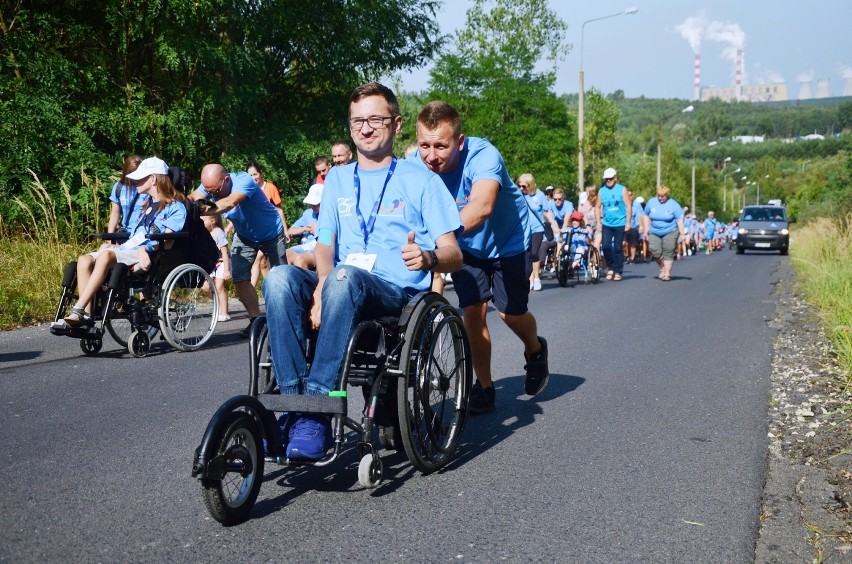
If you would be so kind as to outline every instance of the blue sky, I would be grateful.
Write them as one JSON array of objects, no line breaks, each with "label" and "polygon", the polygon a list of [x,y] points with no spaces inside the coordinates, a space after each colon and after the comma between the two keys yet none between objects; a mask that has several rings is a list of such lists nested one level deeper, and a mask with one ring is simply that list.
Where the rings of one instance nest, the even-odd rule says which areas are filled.
[{"label": "blue sky", "polygon": [[[578,71],[580,64],[580,29],[583,21],[637,7],[639,13],[588,23],[585,28],[583,54],[586,88],[595,88],[607,94],[621,88],[628,97],[675,98],[692,98],[694,53],[689,41],[678,31],[678,26],[693,18],[688,29],[697,30],[702,60],[702,86],[733,86],[736,65],[724,56],[738,40],[744,43],[745,83],[754,84],[784,79],[791,99],[798,98],[800,79],[811,78],[814,92],[819,79],[829,79],[832,97],[843,95],[845,76],[852,76],[852,33],[848,32],[852,19],[852,0],[600,0],[593,2],[550,0],[551,7],[568,25],[567,41],[574,45],[557,68],[556,93],[576,93],[578,89]],[[466,11],[473,3],[468,0],[446,0],[438,17],[443,33],[451,33],[464,24]],[[429,65],[401,76],[401,85],[407,92],[427,89]]]}]

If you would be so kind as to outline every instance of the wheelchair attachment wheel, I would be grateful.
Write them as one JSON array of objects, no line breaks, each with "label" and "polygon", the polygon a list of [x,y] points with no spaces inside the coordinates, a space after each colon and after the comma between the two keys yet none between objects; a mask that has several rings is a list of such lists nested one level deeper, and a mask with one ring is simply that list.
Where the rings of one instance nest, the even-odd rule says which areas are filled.
[{"label": "wheelchair attachment wheel", "polygon": [[221,436],[215,439],[217,456],[211,463],[216,465],[217,476],[201,479],[202,491],[204,503],[212,517],[222,525],[234,525],[245,521],[258,496],[263,476],[264,462],[261,444],[262,433],[258,424],[252,416],[244,412],[232,412]]},{"label": "wheelchair attachment wheel", "polygon": [[128,338],[127,345],[128,352],[135,357],[140,358],[147,356],[150,350],[151,342],[150,338],[147,332],[139,330],[134,330]]},{"label": "wheelchair attachment wheel", "polygon": [[98,354],[102,347],[102,339],[99,337],[85,337],[80,340],[80,346],[83,353],[87,356],[94,356]]},{"label": "wheelchair attachment wheel", "polygon": [[209,288],[216,288],[212,278],[201,268],[194,264],[183,264],[171,271],[163,283],[159,313],[160,327],[166,340],[175,348],[182,351],[189,351],[198,349],[211,337],[217,322],[219,308],[217,292],[213,291],[209,294],[201,288],[206,281]]},{"label": "wheelchair attachment wheel", "polygon": [[383,466],[380,458],[372,453],[368,453],[363,456],[360,461],[358,471],[358,479],[361,486],[370,489],[377,487],[381,482],[383,478]]},{"label": "wheelchair attachment wheel", "polygon": [[468,341],[459,313],[442,297],[436,294],[428,294],[416,307],[406,328],[400,362],[405,378],[398,387],[398,415],[403,446],[409,459],[415,468],[422,472],[431,472],[445,465],[458,448],[467,419],[469,398],[473,375]]}]

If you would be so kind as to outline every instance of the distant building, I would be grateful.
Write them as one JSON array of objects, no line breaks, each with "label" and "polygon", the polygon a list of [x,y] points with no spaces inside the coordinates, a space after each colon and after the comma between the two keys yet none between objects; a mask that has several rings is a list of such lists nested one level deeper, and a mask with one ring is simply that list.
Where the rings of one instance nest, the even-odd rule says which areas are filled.
[{"label": "distant building", "polygon": [[732,140],[740,142],[744,144],[753,143],[760,143],[764,142],[765,136],[741,135],[743,136],[733,136]]},{"label": "distant building", "polygon": [[[745,85],[741,85],[742,93],[740,101],[754,102],[788,101],[788,96],[786,83],[781,82],[779,83]],[[700,101],[708,101],[712,99],[717,99],[727,102],[737,101],[735,85],[729,87],[705,87],[701,89]]]}]

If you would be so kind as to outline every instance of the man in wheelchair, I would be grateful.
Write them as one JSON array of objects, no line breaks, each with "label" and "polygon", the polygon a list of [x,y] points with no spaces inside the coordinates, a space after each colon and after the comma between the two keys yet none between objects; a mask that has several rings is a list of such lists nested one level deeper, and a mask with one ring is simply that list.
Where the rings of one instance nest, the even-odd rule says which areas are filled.
[{"label": "man in wheelchair", "polygon": [[80,256],[77,263],[78,299],[67,316],[51,325],[55,329],[71,328],[92,325],[93,304],[96,294],[104,283],[111,268],[119,263],[146,270],[151,266],[151,254],[160,243],[149,238],[149,234],[181,231],[187,217],[183,195],[175,189],[169,176],[169,169],[164,161],[154,156],[142,161],[136,170],[127,175],[128,180],[133,182],[139,194],[150,196],[149,200],[142,209],[135,228],[129,239],[120,245],[110,245],[96,252]]},{"label": "man in wheelchair", "polygon": [[[332,168],[326,179],[317,227],[316,272],[285,264],[272,269],[263,286],[274,371],[282,394],[327,395],[338,386],[339,371],[349,336],[360,320],[399,315],[412,296],[429,289],[432,277],[429,271],[454,272],[462,266],[462,255],[454,234],[461,226],[456,204],[437,175],[393,155],[393,142],[403,123],[398,102],[392,90],[375,82],[357,87],[350,97],[348,124],[358,153],[356,162]],[[288,460],[319,460],[330,445],[331,427],[328,416],[313,414],[289,414],[284,435]],[[308,370],[306,358],[306,337],[309,329],[317,330],[314,360]]]}]

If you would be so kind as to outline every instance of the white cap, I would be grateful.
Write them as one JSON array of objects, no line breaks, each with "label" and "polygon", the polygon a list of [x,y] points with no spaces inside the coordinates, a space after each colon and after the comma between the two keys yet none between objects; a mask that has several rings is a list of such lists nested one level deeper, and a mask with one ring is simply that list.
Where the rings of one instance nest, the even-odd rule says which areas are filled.
[{"label": "white cap", "polygon": [[141,162],[135,171],[127,174],[127,178],[131,180],[140,180],[154,174],[168,175],[169,171],[168,166],[163,160],[156,157],[149,157]]},{"label": "white cap", "polygon": [[646,200],[642,197],[640,196],[636,198],[636,201],[641,204],[643,204],[645,201]]},{"label": "white cap", "polygon": [[324,184],[315,184],[310,187],[309,192],[305,199],[304,198],[303,203],[310,205],[318,205],[321,203]]},{"label": "white cap", "polygon": [[604,180],[612,178],[616,176],[617,176],[617,171],[613,168],[610,167],[605,170],[603,176]]}]

